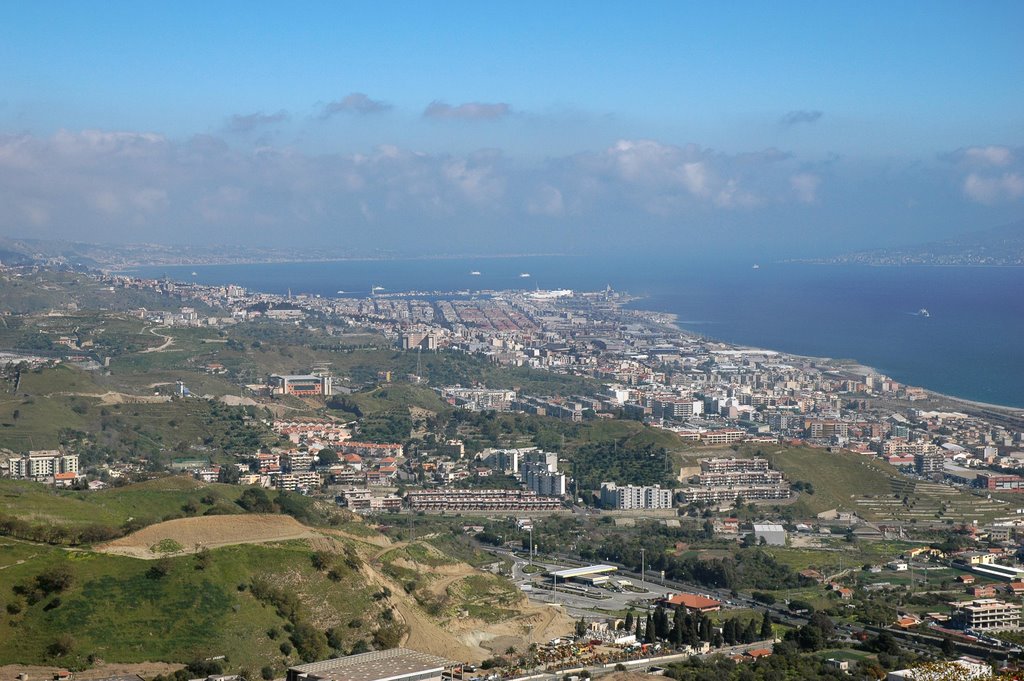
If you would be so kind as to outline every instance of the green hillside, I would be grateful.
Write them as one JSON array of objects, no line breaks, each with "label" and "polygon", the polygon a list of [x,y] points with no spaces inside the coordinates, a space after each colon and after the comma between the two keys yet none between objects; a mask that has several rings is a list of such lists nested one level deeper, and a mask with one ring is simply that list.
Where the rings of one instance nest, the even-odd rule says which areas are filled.
[{"label": "green hillside", "polygon": [[6,612],[0,623],[0,663],[57,664],[74,669],[87,667],[90,659],[123,662],[161,661],[182,662],[224,655],[230,669],[256,669],[269,664],[278,674],[288,665],[369,644],[375,632],[377,616],[384,606],[376,603],[358,568],[359,558],[336,558],[330,574],[313,566],[311,546],[303,541],[225,547],[203,554],[150,561],[83,551],[69,551],[0,538],[0,601]]}]

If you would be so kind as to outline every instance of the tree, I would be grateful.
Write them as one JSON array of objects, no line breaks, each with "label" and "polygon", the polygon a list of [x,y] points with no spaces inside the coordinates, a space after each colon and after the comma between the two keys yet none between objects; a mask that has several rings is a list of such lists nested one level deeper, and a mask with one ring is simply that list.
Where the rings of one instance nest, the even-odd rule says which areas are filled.
[{"label": "tree", "polygon": [[150,578],[157,579],[161,579],[167,576],[170,572],[173,566],[169,558],[164,557],[155,561],[146,573]]},{"label": "tree", "polygon": [[646,616],[644,635],[644,641],[647,643],[655,643],[656,633],[653,616],[650,612]]},{"label": "tree", "polygon": [[582,637],[586,634],[587,629],[587,625],[584,619],[582,618],[576,622],[575,627],[575,634],[577,638]]},{"label": "tree", "polygon": [[263,489],[255,487],[248,487],[242,494],[237,503],[244,509],[252,513],[274,513],[274,506]]},{"label": "tree", "polygon": [[756,620],[752,618],[748,622],[742,634],[742,639],[743,643],[753,643],[757,638],[758,629]]},{"label": "tree", "polygon": [[771,617],[769,611],[765,609],[763,616],[760,629],[760,639],[765,640],[773,638],[773,629]]},{"label": "tree", "polygon": [[59,593],[64,591],[69,588],[73,581],[73,574],[69,566],[65,564],[61,564],[45,571],[39,574],[35,579],[36,585],[43,594]]},{"label": "tree", "polygon": [[54,657],[61,657],[67,655],[73,650],[75,643],[74,639],[69,634],[60,634],[47,648],[47,653]]},{"label": "tree", "polygon": [[726,644],[732,645],[736,644],[738,639],[737,634],[737,624],[735,620],[730,618],[724,622],[722,629],[722,635]]},{"label": "tree", "polygon": [[333,449],[325,448],[318,452],[319,464],[325,466],[330,466],[339,463],[340,459],[337,453]]},{"label": "tree", "polygon": [[632,631],[634,627],[634,615],[632,610],[629,610],[626,615],[623,629],[624,628],[627,631]]},{"label": "tree", "polygon": [[325,634],[306,621],[302,621],[295,625],[290,638],[299,657],[305,661],[310,662],[326,658],[328,651],[327,640]]},{"label": "tree", "polygon": [[654,614],[655,637],[659,639],[667,639],[669,634],[669,622],[666,611],[663,606],[659,604],[656,608]]}]

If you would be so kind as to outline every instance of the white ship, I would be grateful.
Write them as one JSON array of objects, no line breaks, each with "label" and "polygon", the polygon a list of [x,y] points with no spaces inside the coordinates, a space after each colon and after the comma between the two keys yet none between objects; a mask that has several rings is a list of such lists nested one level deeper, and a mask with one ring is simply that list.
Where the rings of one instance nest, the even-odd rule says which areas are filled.
[{"label": "white ship", "polygon": [[925,317],[930,317],[930,315],[929,311],[925,308],[921,308],[918,312],[918,316]]},{"label": "white ship", "polygon": [[481,274],[481,272],[479,271],[475,271],[475,270],[468,273],[472,276],[480,276]]}]

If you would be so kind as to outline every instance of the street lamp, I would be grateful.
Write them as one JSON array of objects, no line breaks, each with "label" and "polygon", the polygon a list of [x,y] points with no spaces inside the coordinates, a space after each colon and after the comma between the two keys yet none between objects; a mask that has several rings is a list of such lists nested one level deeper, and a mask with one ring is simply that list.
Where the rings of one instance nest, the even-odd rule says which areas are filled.
[{"label": "street lamp", "polygon": [[646,590],[645,581],[645,548],[640,548],[641,556],[641,584]]},{"label": "street lamp", "polygon": [[533,565],[534,552],[533,533],[533,529],[532,525],[528,528],[530,539],[529,553],[530,555],[530,562],[531,568]]}]

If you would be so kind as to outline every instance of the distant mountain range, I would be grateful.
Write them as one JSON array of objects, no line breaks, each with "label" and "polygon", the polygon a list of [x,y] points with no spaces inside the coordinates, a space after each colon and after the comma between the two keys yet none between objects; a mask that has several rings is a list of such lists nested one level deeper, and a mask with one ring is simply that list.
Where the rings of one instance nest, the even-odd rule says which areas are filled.
[{"label": "distant mountain range", "polygon": [[814,259],[809,262],[837,264],[900,265],[968,265],[991,266],[1024,266],[1024,220],[1006,225],[953,237],[940,241],[904,247],[858,251],[828,258]]},{"label": "distant mountain range", "polygon": [[353,257],[384,257],[388,254],[357,254],[339,249],[263,248],[238,245],[95,244],[79,242],[8,238],[0,237],[0,263],[7,265],[33,265],[64,266],[75,269],[101,269],[111,271],[142,266],[222,264],[326,260]]}]

